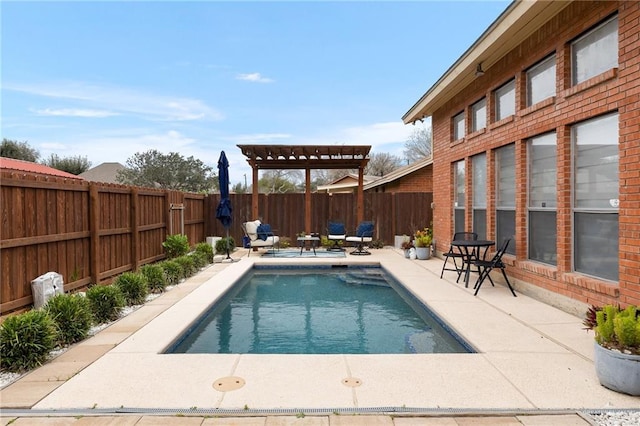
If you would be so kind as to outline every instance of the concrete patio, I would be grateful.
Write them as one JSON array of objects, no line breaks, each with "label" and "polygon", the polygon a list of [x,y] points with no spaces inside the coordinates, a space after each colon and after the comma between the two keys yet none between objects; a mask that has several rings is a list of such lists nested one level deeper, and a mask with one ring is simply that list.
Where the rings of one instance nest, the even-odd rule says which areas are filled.
[{"label": "concrete patio", "polygon": [[[274,425],[297,424],[313,425],[512,424],[591,424],[585,412],[602,409],[640,409],[640,399],[610,391],[599,385],[593,366],[593,335],[582,330],[581,319],[528,296],[516,285],[517,297],[513,297],[506,287],[486,284],[475,298],[472,289],[455,283],[455,272],[448,272],[439,280],[442,259],[434,258],[424,261],[406,259],[398,249],[372,250],[372,256],[348,256],[342,259],[265,259],[238,249],[239,262],[214,264],[36,370],[0,391],[3,424],[48,424],[239,424]],[[379,263],[477,349],[475,354],[329,355],[160,354],[165,346],[254,264],[306,264]],[[245,385],[232,389],[214,389],[214,382],[239,377]]]}]

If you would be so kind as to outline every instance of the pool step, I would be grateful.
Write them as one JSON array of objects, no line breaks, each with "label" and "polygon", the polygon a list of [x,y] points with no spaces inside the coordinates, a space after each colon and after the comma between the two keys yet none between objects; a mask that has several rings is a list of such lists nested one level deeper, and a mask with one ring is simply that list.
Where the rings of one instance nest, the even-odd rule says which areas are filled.
[{"label": "pool step", "polygon": [[351,285],[372,285],[376,286],[391,287],[387,281],[383,276],[379,274],[360,272],[348,272],[350,273],[340,274],[338,278],[346,284]]}]

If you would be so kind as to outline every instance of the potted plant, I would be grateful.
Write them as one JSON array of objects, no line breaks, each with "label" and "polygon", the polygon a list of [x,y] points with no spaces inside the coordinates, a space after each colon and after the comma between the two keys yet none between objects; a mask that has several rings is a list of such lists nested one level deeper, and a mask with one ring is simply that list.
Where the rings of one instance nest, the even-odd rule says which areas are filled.
[{"label": "potted plant", "polygon": [[587,328],[595,330],[594,357],[594,363],[599,381],[603,386],[615,391],[640,397],[640,309],[632,304],[624,309],[609,304],[601,308],[593,306],[587,311],[586,317],[583,323]]},{"label": "potted plant", "polygon": [[410,256],[410,250],[415,247],[414,246],[413,242],[410,240],[408,236],[407,236],[405,240],[402,242],[401,247],[404,251],[405,258],[409,258]]},{"label": "potted plant", "polygon": [[425,260],[429,258],[431,254],[430,251],[432,240],[432,232],[430,228],[425,227],[423,230],[417,230],[414,234],[414,242],[416,249],[416,255],[418,259]]}]

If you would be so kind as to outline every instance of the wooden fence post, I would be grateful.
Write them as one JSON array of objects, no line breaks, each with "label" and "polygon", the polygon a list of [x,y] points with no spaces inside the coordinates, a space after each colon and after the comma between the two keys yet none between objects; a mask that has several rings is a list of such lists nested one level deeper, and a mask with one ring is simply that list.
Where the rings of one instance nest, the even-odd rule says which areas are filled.
[{"label": "wooden fence post", "polygon": [[100,270],[99,251],[99,227],[100,225],[99,220],[100,216],[99,207],[99,194],[97,185],[94,183],[89,183],[90,205],[90,215],[89,219],[90,237],[90,273],[92,284],[99,285]]},{"label": "wooden fence post", "polygon": [[130,215],[132,236],[131,241],[132,271],[134,272],[138,270],[141,250],[139,245],[140,241],[138,217],[139,201],[139,192],[137,187],[132,187],[130,192],[131,202],[131,208]]}]

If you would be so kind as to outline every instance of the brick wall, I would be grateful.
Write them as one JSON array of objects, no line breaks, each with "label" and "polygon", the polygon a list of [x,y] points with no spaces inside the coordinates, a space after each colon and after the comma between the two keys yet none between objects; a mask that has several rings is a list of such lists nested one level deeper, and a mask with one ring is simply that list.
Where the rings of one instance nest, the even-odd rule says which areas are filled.
[{"label": "brick wall", "polygon": [[433,170],[432,165],[427,165],[427,166],[415,171],[392,182],[373,188],[373,192],[388,192],[392,193],[403,192],[432,192],[433,188]]},{"label": "brick wall", "polygon": [[[640,2],[597,1],[593,2],[573,2],[540,29],[489,69],[461,92],[433,114],[434,163],[433,167],[434,229],[439,251],[447,250],[453,231],[452,215],[453,193],[453,162],[466,159],[467,181],[466,190],[467,230],[471,230],[471,156],[483,152],[487,154],[487,236],[495,239],[495,149],[513,143],[516,154],[516,238],[518,242],[516,256],[508,259],[510,276],[585,303],[640,304]],[[619,219],[619,283],[588,277],[572,271],[572,183],[571,125],[616,110],[619,116],[619,170],[620,190]],[[527,172],[526,143],[528,138],[553,131],[557,134],[557,266],[550,266],[527,260]],[[619,25],[619,66],[576,86],[570,86],[570,41],[617,10]],[[554,52],[556,60],[556,96],[527,108],[525,104],[525,70]],[[467,135],[464,139],[452,143],[452,116],[465,110],[468,131],[470,120],[470,105],[486,96],[488,116],[487,128]],[[516,82],[516,114],[496,123],[493,112],[495,108],[491,93],[514,77]]]}]

